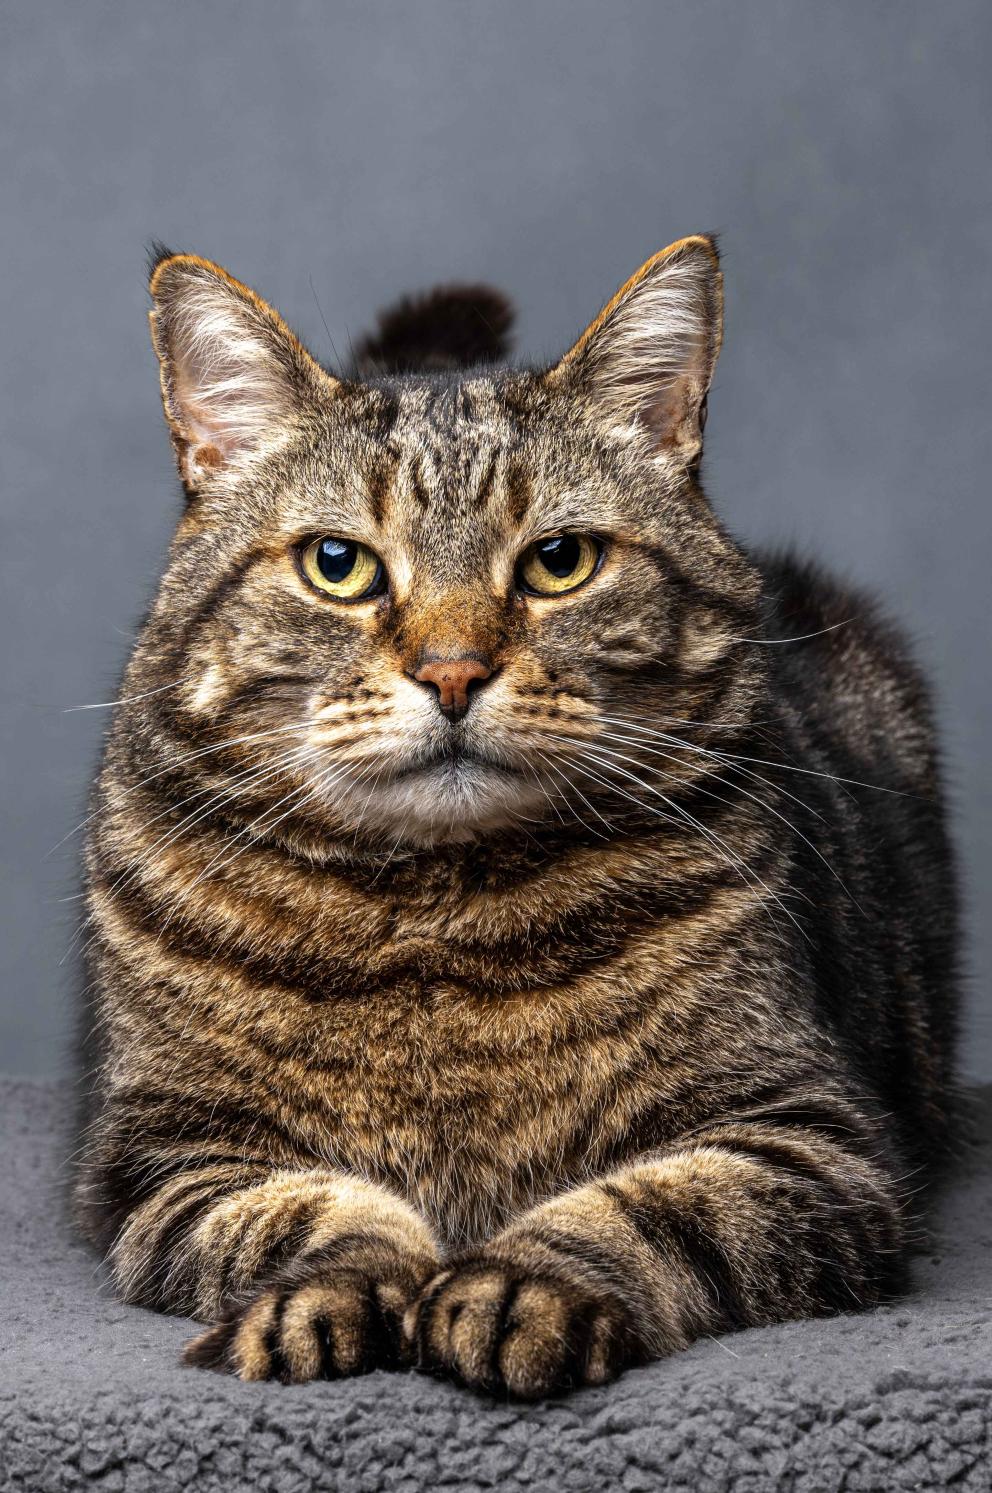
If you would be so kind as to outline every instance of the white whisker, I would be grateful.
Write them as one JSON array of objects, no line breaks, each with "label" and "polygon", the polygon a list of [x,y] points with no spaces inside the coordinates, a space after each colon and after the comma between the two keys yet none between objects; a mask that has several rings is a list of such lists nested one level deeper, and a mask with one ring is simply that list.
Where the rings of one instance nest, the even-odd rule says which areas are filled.
[{"label": "white whisker", "polygon": [[[153,853],[167,848],[224,803],[244,796],[243,790],[251,788],[284,770],[286,766],[308,755],[309,747],[296,747],[270,764],[259,764],[248,772],[249,781],[241,785],[242,792],[232,789],[231,781],[205,805],[183,818],[179,823],[144,850],[135,865],[121,874],[106,890],[107,897],[117,896],[130,885],[148,863]],[[77,929],[60,961],[61,966],[71,956],[83,931],[92,919],[89,915]]]},{"label": "white whisker", "polygon": [[185,678],[130,696],[122,696],[115,700],[63,708],[61,713],[65,714],[100,709],[112,709],[124,704],[136,702],[165,692],[179,687],[188,682]]},{"label": "white whisker", "polygon": [[[587,751],[586,758],[590,756],[607,769],[634,782],[645,791],[660,798],[680,819],[689,824],[712,844],[733,869],[750,885],[749,878],[758,884],[776,903],[805,939],[809,937],[798,920],[781,898],[743,859],[722,837],[699,821],[687,810],[659,790],[635,775],[615,765],[611,758],[620,758],[622,754],[611,754],[607,758]],[[668,822],[674,822],[671,814],[663,814],[605,780],[598,779],[603,785],[627,797],[645,811],[657,814]]]},{"label": "white whisker", "polygon": [[857,621],[857,618],[850,618],[809,633],[792,637],[778,638],[761,638],[731,637],[728,641],[735,642],[762,645],[779,645],[803,641],[822,636]]},{"label": "white whisker", "polygon": [[[610,835],[613,831],[613,827],[610,823],[581,790],[577,785],[570,783],[566,775],[559,769],[554,766],[547,754],[542,754],[546,763],[560,780],[564,782],[575,791],[586,806],[605,826]],[[563,801],[581,826],[599,838],[607,838],[591,826],[587,825],[570,802],[567,796],[562,790],[558,790]],[[567,761],[567,759],[559,754],[551,754],[556,756],[556,760]]]},{"label": "white whisker", "polygon": [[306,719],[266,731],[237,736],[204,748],[200,748],[171,759],[165,766],[129,787],[108,795],[106,802],[100,804],[46,853],[46,859],[105,810],[108,805],[114,805],[154,781],[188,763],[231,747],[294,732],[301,733],[309,728],[310,722]]},{"label": "white whisker", "polygon": [[[917,798],[917,795],[879,785],[843,777],[817,770],[800,767],[787,763],[726,752],[716,748],[713,753],[729,762],[743,762],[766,766],[824,779],[838,784],[865,788],[902,797]],[[686,750],[704,750],[697,746],[671,737],[667,733],[652,731],[630,720],[619,717],[610,717],[603,715],[601,719],[625,725],[649,735],[655,735]]]},{"label": "white whisker", "polygon": [[[647,732],[646,728],[635,726],[619,717],[609,717],[601,715],[597,719],[606,723],[621,723],[663,742],[680,751],[707,757],[726,770],[745,775],[773,791],[783,795],[814,816],[822,821],[824,815],[786,788],[749,768],[738,765],[737,759],[718,749],[713,749],[686,742],[679,738],[662,732]],[[674,756],[670,759],[682,766],[687,766],[678,758]],[[631,745],[640,745],[636,738],[627,738]]]},{"label": "white whisker", "polygon": [[[298,785],[266,809],[247,825],[226,840],[224,845],[196,877],[188,889],[182,889],[176,899],[177,905],[165,920],[159,936],[160,940],[170,924],[180,903],[190,898],[196,889],[212,872],[214,876],[257,844],[258,835],[252,835],[252,831],[276,809],[291,799],[290,807],[273,822],[265,825],[262,833],[270,834],[272,830],[328,786],[349,770],[345,767],[333,765],[321,772],[312,785]],[[224,852],[245,835],[249,836],[248,842],[232,855],[223,860]]]},{"label": "white whisker", "polygon": [[[702,768],[704,774],[729,789],[733,793],[739,793],[766,810],[788,827],[811,849],[863,916],[868,916],[839,874],[811,839],[775,807],[739,784],[731,783],[708,768]],[[619,740],[644,752],[678,762],[672,755],[638,743],[635,739],[611,733],[603,733],[609,740]],[[662,769],[651,769],[648,764],[643,764],[645,770],[659,771],[669,780],[681,786],[694,786],[698,791],[725,801],[698,783],[678,778]]]}]

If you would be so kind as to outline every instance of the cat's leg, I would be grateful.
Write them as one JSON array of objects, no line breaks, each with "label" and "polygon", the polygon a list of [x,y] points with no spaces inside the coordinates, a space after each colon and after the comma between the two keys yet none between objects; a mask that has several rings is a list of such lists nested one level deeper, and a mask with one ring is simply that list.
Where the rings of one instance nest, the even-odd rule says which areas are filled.
[{"label": "cat's leg", "polygon": [[450,1374],[479,1389],[533,1397],[574,1385],[603,1383],[627,1366],[671,1354],[701,1335],[869,1305],[898,1284],[904,1253],[903,1231],[894,1186],[875,1160],[814,1129],[739,1121],[721,1124],[560,1196],[526,1213],[487,1244],[452,1261],[407,1312],[406,1329],[422,1367]]},{"label": "cat's leg", "polygon": [[184,1167],[131,1210],[107,1254],[123,1299],[191,1315],[214,1324],[186,1348],[187,1362],[232,1372],[247,1380],[277,1377],[293,1382],[365,1372],[377,1366],[397,1366],[406,1352],[400,1327],[405,1309],[439,1267],[438,1251],[427,1224],[408,1204],[373,1183],[328,1169],[270,1168],[219,1158],[206,1165]]}]

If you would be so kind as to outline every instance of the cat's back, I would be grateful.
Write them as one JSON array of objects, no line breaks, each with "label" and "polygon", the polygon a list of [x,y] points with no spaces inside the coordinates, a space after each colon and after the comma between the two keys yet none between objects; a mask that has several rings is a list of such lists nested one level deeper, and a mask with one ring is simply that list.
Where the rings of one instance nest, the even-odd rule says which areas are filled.
[{"label": "cat's back", "polygon": [[790,733],[801,732],[806,749],[833,761],[835,774],[868,781],[884,788],[935,796],[939,794],[937,754],[929,687],[905,636],[871,597],[837,579],[820,566],[786,553],[754,555],[765,581],[765,632],[755,646],[765,648],[774,698],[788,720]]},{"label": "cat's back", "polygon": [[759,646],[767,656],[772,714],[764,730],[762,755],[782,766],[770,774],[795,796],[784,808],[806,836],[796,839],[795,883],[806,903],[820,1014],[901,1125],[907,1150],[926,1159],[942,1147],[952,1129],[953,1066],[958,1016],[956,944],[957,893],[938,743],[929,688],[904,636],[873,600],[805,561],[782,554],[758,557],[766,588],[765,632]]}]

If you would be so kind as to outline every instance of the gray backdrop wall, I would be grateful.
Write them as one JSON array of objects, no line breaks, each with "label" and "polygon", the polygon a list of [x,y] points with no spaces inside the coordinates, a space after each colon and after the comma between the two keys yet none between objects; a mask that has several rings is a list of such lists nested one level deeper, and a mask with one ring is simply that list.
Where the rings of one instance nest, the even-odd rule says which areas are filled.
[{"label": "gray backdrop wall", "polygon": [[72,1020],[73,959],[62,961],[75,925],[74,840],[52,850],[83,815],[86,786],[107,712],[65,709],[111,698],[129,638],[152,588],[179,505],[145,324],[143,246],[151,236],[220,260],[271,298],[325,358],[397,291],[445,277],[483,277],[512,291],[521,309],[519,352],[535,359],[558,352],[648,253],[691,230],[722,232],[729,296],[727,341],[711,403],[707,480],[717,506],[739,534],[797,542],[882,592],[911,629],[938,685],[968,895],[972,985],[965,1067],[992,1073],[992,1024],[986,980],[990,948],[989,472],[992,467],[988,366],[992,208],[989,162],[992,9],[985,0],[677,3],[428,0],[350,3],[71,4],[8,0],[0,17],[0,283],[2,287],[2,644],[4,656],[0,1068],[39,1073],[61,1066]]}]

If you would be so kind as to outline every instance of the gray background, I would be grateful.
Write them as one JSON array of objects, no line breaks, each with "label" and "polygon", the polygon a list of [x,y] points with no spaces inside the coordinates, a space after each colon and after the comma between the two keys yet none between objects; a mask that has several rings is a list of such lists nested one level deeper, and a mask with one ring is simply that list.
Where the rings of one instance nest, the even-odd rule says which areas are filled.
[{"label": "gray background", "polygon": [[72,4],[22,0],[0,11],[0,193],[3,737],[1,1068],[39,1073],[62,1067],[73,1011],[72,939],[75,841],[51,850],[79,819],[106,712],[62,712],[113,697],[116,675],[159,568],[179,506],[145,324],[143,246],[150,237],[218,259],[273,300],[323,358],[332,355],[310,281],[339,350],[395,292],[446,277],[486,278],[512,292],[520,306],[520,353],[539,358],[560,351],[642,258],[676,237],[703,228],[722,232],[728,283],[728,337],[711,403],[707,483],[722,514],[741,535],[795,541],[881,591],[911,628],[938,685],[970,910],[971,1015],[963,1056],[970,1073],[992,1073],[992,1019],[983,971],[989,963],[989,473],[992,461],[988,366],[992,200],[989,177],[992,7],[984,0],[913,3],[622,3],[419,0],[413,3]]}]

